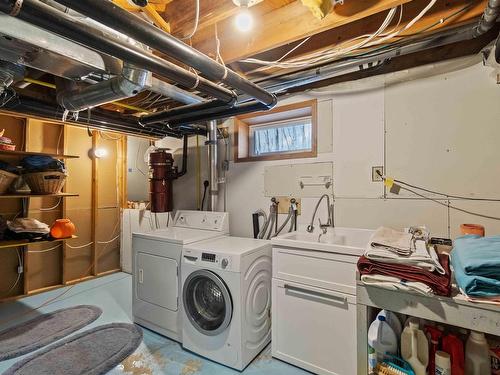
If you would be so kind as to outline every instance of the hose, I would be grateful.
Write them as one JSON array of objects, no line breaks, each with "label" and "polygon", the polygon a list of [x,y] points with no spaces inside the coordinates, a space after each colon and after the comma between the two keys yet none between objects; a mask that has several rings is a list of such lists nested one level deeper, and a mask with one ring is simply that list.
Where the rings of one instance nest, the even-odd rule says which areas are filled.
[{"label": "hose", "polygon": [[273,228],[276,222],[276,209],[275,205],[273,205],[271,206],[270,215],[270,219],[269,232],[266,237],[267,241],[268,240],[272,237]]},{"label": "hose", "polygon": [[[293,216],[294,215],[294,211],[292,207],[290,207],[289,210],[288,214],[285,220],[282,225],[278,228],[274,236],[278,236],[288,223]],[[293,226],[293,220],[292,222],[292,228]]]},{"label": "hose", "polygon": [[260,211],[264,212],[265,218],[264,224],[262,229],[259,233],[258,235],[258,239],[262,239],[265,237],[267,230],[268,227],[271,221],[271,211],[272,207],[271,205],[270,212],[270,216],[267,216],[263,210]]}]

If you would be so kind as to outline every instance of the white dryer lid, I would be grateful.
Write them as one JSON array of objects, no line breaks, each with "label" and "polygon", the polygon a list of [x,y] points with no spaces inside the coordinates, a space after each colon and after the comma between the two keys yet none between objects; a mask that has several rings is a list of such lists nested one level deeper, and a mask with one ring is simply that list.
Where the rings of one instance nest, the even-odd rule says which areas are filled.
[{"label": "white dryer lid", "polygon": [[193,243],[214,238],[219,237],[224,234],[218,232],[206,230],[191,229],[179,227],[169,227],[169,228],[151,231],[152,232],[137,233],[133,233],[133,236],[147,239],[158,240],[165,242],[179,244],[184,245]]}]

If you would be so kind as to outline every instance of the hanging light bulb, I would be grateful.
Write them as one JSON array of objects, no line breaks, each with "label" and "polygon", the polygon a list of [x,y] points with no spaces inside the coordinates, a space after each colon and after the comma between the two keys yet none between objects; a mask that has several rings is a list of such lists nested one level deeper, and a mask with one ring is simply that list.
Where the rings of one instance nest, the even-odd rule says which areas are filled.
[{"label": "hanging light bulb", "polygon": [[235,19],[235,24],[237,29],[242,32],[247,32],[251,30],[253,26],[253,18],[250,12],[247,7],[242,6],[240,10]]}]

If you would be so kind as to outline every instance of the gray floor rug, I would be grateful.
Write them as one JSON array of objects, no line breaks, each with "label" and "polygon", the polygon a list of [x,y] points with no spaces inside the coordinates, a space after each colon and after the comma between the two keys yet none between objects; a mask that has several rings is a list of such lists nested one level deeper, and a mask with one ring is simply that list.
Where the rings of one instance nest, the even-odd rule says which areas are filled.
[{"label": "gray floor rug", "polygon": [[99,375],[107,373],[119,364],[136,350],[142,341],[142,330],[133,324],[121,323],[113,323],[94,328],[63,340],[44,349],[26,358],[14,365],[3,374],[6,375]]},{"label": "gray floor rug", "polygon": [[0,361],[20,356],[29,353],[54,342],[82,328],[95,321],[102,314],[102,310],[96,306],[80,305],[69,308],[58,310],[48,314],[44,314],[33,319],[15,326],[8,328],[0,333]]}]

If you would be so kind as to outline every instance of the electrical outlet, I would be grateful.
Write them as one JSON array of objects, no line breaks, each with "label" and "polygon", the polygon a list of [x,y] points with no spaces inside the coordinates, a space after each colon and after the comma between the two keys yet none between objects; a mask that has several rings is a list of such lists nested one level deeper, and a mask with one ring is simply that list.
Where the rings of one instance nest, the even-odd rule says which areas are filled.
[{"label": "electrical outlet", "polygon": [[[383,181],[383,178],[380,176],[383,175],[384,174],[384,170],[383,166],[373,166],[372,169],[372,182],[379,182]],[[379,174],[380,172],[380,175]]]}]

